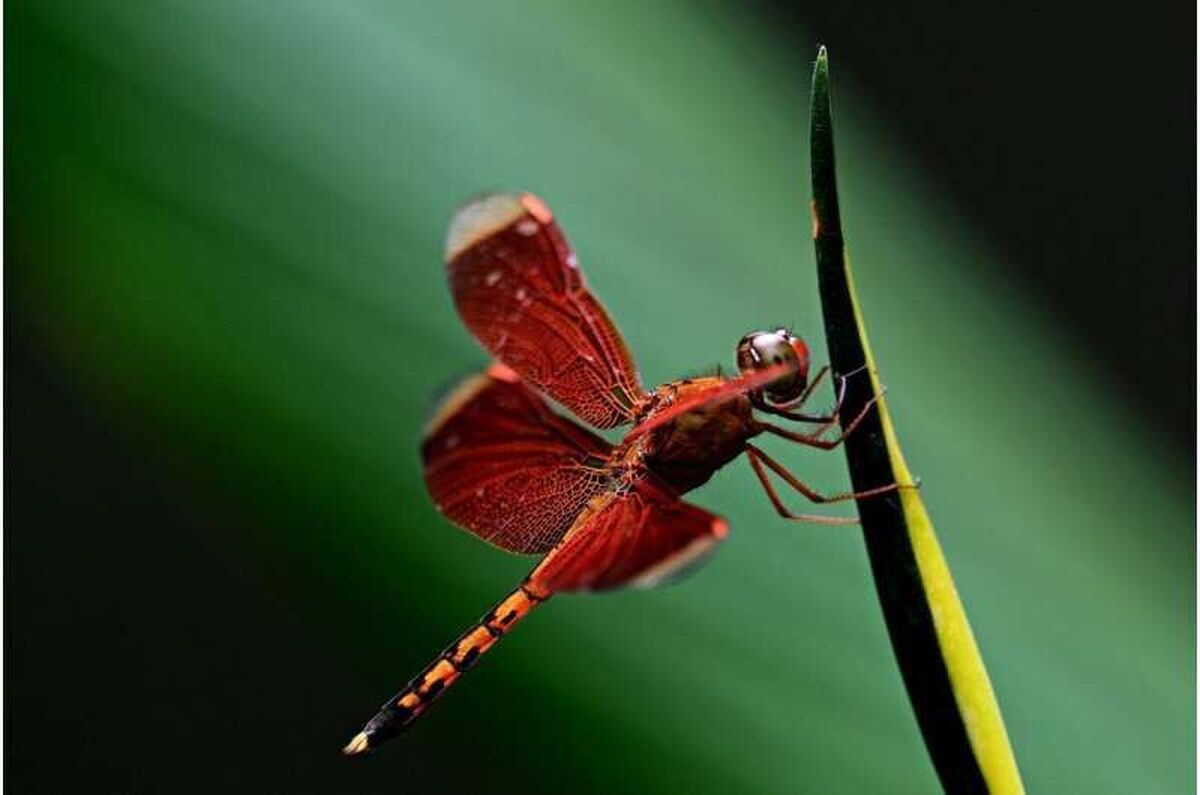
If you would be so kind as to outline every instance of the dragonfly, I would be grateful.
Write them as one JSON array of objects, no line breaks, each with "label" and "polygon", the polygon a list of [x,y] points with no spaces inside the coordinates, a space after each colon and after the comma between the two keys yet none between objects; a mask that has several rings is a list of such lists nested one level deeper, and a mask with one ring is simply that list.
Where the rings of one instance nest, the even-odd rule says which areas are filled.
[{"label": "dragonfly", "polygon": [[[737,375],[683,378],[647,391],[641,384],[631,354],[607,311],[588,287],[574,253],[547,206],[533,194],[492,193],[460,206],[449,224],[444,260],[452,296],[461,321],[495,361],[453,388],[437,407],[425,430],[421,451],[426,485],[436,507],[455,524],[508,552],[542,556],[524,580],[379,709],[342,750],[348,755],[360,755],[405,730],[522,619],[557,593],[656,586],[696,568],[729,533],[724,519],[681,498],[734,459],[744,454],[773,507],[786,520],[852,525],[858,518],[792,512],[782,501],[771,475],[813,503],[830,504],[884,494],[900,487],[894,483],[856,492],[822,495],[750,441],[763,433],[822,450],[835,449],[861,422],[881,396],[876,395],[835,435],[849,374],[836,376],[835,405],[826,413],[808,414],[801,409],[830,369],[825,365],[809,380],[809,351],[804,341],[785,328],[747,333],[736,346]],[[632,427],[616,445],[555,409],[550,400],[596,430]]]}]

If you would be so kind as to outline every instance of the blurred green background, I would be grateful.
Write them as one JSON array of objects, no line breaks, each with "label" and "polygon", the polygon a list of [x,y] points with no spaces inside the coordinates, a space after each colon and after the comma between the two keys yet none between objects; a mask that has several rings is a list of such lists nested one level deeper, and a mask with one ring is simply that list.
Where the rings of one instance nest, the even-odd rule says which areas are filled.
[{"label": "blurred green background", "polygon": [[[493,188],[533,189],[553,207],[651,384],[731,360],[734,342],[749,329],[787,323],[823,351],[808,223],[807,68],[815,39],[790,40],[733,6],[621,3],[564,8],[552,3],[16,3],[7,14],[6,236],[6,775],[16,791],[179,792],[237,791],[928,792],[937,787],[892,657],[858,533],[781,522],[740,462],[692,497],[728,518],[734,533],[713,561],[682,585],[658,591],[560,598],[538,613],[402,740],[362,763],[344,762],[337,749],[381,703],[532,565],[479,543],[438,517],[423,492],[416,450],[430,394],[485,360],[455,316],[439,264],[445,222],[462,199]],[[1098,360],[1007,272],[1004,259],[910,159],[840,67],[831,47],[844,213],[859,287],[894,418],[958,581],[1030,791],[1176,793],[1193,788],[1195,731],[1194,483],[1188,445],[1133,417]],[[847,483],[841,456],[770,446],[809,481],[830,491]]]}]

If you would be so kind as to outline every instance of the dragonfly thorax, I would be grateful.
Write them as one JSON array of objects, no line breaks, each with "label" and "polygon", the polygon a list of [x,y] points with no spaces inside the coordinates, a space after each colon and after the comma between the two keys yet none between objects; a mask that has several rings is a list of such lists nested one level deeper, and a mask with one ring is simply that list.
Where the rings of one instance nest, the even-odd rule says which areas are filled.
[{"label": "dragonfly thorax", "polygon": [[[731,399],[697,407],[682,414],[652,431],[645,455],[645,465],[680,494],[706,483],[715,471],[742,453],[747,440],[755,434],[751,399],[745,395],[737,395]],[[722,379],[714,377],[674,382],[660,387],[659,393],[668,398],[660,401],[658,410],[665,410],[674,402],[685,399],[691,394],[710,389]]]}]

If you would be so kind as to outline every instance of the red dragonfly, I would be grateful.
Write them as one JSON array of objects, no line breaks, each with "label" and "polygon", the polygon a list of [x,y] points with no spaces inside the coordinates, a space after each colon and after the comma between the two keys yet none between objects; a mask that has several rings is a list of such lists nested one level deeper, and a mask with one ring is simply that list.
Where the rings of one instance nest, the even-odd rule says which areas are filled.
[{"label": "red dragonfly", "polygon": [[[798,411],[828,371],[825,366],[808,382],[809,353],[804,341],[783,329],[746,334],[736,348],[739,376],[681,379],[647,392],[640,383],[631,355],[605,309],[588,289],[573,252],[545,204],[534,195],[494,194],[483,196],[460,208],[449,225],[445,253],[449,284],[461,320],[497,362],[461,383],[441,404],[426,429],[422,450],[425,480],[437,509],[468,531],[509,552],[544,556],[529,575],[386,704],[343,749],[348,756],[365,752],[410,726],[434,701],[531,610],[558,592],[654,586],[698,565],[728,533],[726,522],[679,497],[706,482],[717,469],[744,453],[776,510],[784,518],[830,524],[856,524],[857,519],[793,513],[783,504],[766,470],[815,503],[831,503],[893,491],[897,484],[826,496],[808,486],[748,440],[765,432],[811,447],[833,449],[866,417],[877,396],[835,438],[825,438],[837,423],[846,381],[841,375],[835,409],[823,416]],[[545,398],[551,398],[587,424],[600,429],[634,426],[616,446],[554,410]],[[818,427],[805,433],[757,418],[754,411]]]}]

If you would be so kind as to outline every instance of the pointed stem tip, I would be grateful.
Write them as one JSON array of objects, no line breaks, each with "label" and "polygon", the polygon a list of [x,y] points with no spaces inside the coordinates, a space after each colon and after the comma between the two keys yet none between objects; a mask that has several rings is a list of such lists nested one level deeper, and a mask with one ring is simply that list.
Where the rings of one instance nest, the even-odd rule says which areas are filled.
[{"label": "pointed stem tip", "polygon": [[821,84],[825,83],[828,79],[829,69],[827,49],[824,45],[820,45],[815,63],[813,69],[814,90]]}]

